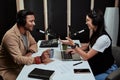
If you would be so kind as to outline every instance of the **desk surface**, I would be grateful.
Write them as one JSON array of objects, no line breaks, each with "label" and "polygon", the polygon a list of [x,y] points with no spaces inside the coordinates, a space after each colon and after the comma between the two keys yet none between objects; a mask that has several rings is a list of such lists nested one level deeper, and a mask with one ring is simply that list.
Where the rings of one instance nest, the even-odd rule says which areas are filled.
[{"label": "desk surface", "polygon": [[[28,75],[34,68],[38,68],[51,70],[55,70],[55,74],[52,79],[53,80],[95,80],[94,76],[93,75],[89,65],[87,61],[62,61],[61,58],[60,49],[60,45],[56,48],[51,48],[54,49],[54,58],[52,58],[54,61],[50,63],[45,65],[46,64],[37,64],[29,65],[25,65],[22,70],[18,76],[16,80],[41,80],[39,79],[29,78]],[[90,73],[86,73],[74,74],[73,69],[87,69],[85,68],[90,69],[91,72]],[[38,51],[38,52],[32,55],[34,57],[39,55],[40,56],[44,50],[48,49],[46,48],[38,48]],[[82,63],[75,66],[72,65],[79,62],[83,62]],[[40,40],[38,43],[38,47],[39,47],[40,43],[42,42]],[[77,42],[79,41],[74,41]]]}]

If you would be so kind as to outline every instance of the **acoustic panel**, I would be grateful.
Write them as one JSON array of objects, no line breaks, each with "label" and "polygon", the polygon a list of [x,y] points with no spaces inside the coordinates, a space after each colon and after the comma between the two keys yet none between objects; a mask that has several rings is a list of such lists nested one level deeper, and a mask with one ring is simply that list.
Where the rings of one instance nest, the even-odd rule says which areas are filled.
[{"label": "acoustic panel", "polygon": [[48,26],[50,30],[51,28],[51,31],[55,34],[57,35],[54,37],[59,37],[59,35],[61,39],[65,39],[65,38],[67,35],[67,0],[48,0]]},{"label": "acoustic panel", "polygon": [[39,32],[39,30],[44,30],[42,31],[46,30],[44,28],[44,13],[43,0],[24,0],[24,7],[26,10],[30,10],[34,12],[35,14],[35,22],[36,24],[33,31],[31,32],[36,41],[45,39],[45,35],[44,34]]}]

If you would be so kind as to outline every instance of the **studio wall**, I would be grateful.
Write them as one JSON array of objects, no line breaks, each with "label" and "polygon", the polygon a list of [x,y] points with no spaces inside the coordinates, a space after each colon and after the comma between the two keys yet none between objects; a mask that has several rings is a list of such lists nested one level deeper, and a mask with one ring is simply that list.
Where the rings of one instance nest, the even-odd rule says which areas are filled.
[{"label": "studio wall", "polygon": [[[71,0],[71,25],[67,25],[67,0],[47,0],[47,10],[48,14],[47,12],[48,18],[48,27],[52,32],[53,33],[57,35],[54,37],[59,37],[64,40],[67,35],[67,26],[69,26],[71,34],[75,34],[74,33],[83,29],[85,29],[85,32],[75,36],[70,37],[73,39],[78,39],[82,42],[88,42],[89,40],[89,31],[85,23],[85,19],[86,15],[90,10],[91,2],[90,0]],[[45,24],[44,26],[45,21],[44,19],[45,15],[43,14],[44,10],[43,5],[44,7],[43,0],[33,0],[35,1],[31,0],[27,1],[28,0],[24,0],[24,3],[25,9],[30,9],[34,11],[39,19],[36,19],[36,24],[37,24],[34,31],[33,30],[33,34],[36,40],[38,41],[40,39],[46,39],[43,37],[44,35],[38,32],[37,31],[37,30],[42,29],[44,32],[45,28],[44,30]],[[110,6],[114,6],[114,0],[95,0],[94,9],[100,9],[104,12],[103,13],[105,12],[105,7]],[[50,36],[49,35],[49,39],[55,38]],[[38,36],[39,34],[39,38]]]},{"label": "studio wall", "polygon": [[67,35],[67,0],[48,0],[48,26],[56,35],[56,37],[60,37],[61,39],[65,39],[65,38]]},{"label": "studio wall", "polygon": [[0,44],[2,39],[2,38],[7,30],[11,28],[16,22],[16,12],[17,14],[16,7],[16,0],[2,0],[0,3],[0,11],[1,9],[0,14]]},{"label": "studio wall", "polygon": [[31,33],[37,42],[39,40],[44,40],[45,38],[44,34],[39,32],[39,30],[43,30],[44,32],[44,11],[43,4],[43,0],[24,0],[24,9],[33,11],[35,14],[35,24],[36,24],[33,31]]},{"label": "studio wall", "polygon": [[[90,6],[91,0],[71,0],[71,16],[70,14],[71,20],[71,25],[67,25],[67,0],[47,0],[47,8],[48,14],[47,12],[48,18],[48,28],[49,28],[55,33],[58,38],[59,35],[61,39],[65,39],[65,38],[67,35],[67,26],[69,26],[71,33],[72,34],[83,29],[86,29],[85,32],[82,33],[76,36],[71,37],[74,39],[78,39],[82,42],[88,42],[89,40],[89,31],[85,23],[85,19],[86,15],[89,11],[90,10]],[[16,6],[16,0],[3,0],[0,4],[1,13],[0,14],[0,43],[5,32],[15,24],[16,20],[16,11],[17,13]],[[36,20],[36,25],[32,34],[35,38],[36,41],[41,40],[39,39],[44,40],[45,38],[45,34],[40,33],[39,30],[45,30],[45,22],[44,17],[45,19],[44,10],[44,0],[24,0],[24,8],[28,10],[31,10],[35,12]],[[109,7],[113,7],[114,5],[114,0],[95,0],[94,9],[100,9],[104,12],[105,12],[105,8],[109,6]],[[120,47],[120,28],[119,28],[118,44]],[[49,39],[52,39],[54,37],[49,37]]]},{"label": "studio wall", "polygon": [[86,15],[90,10],[90,0],[71,0],[71,24],[70,28],[71,34],[72,34],[83,29],[85,29],[85,32],[82,33],[72,37],[74,39],[78,39],[82,42],[88,42],[89,40],[89,32],[87,26],[85,22],[86,22]]}]

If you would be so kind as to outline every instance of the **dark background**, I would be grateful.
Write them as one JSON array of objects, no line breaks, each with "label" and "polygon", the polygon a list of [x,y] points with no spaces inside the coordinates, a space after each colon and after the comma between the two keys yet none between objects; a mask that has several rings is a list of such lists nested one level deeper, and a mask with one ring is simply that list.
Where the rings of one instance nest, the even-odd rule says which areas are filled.
[{"label": "dark background", "polygon": [[64,39],[67,35],[67,26],[66,28],[67,24],[67,0],[48,0],[48,26],[53,32],[54,30],[54,32],[58,38],[60,36],[61,39]]},{"label": "dark background", "polygon": [[9,29],[15,24],[16,20],[16,12],[17,14],[16,5],[16,0],[2,0],[0,3],[0,11],[1,9],[0,14],[0,43],[1,41],[3,36],[8,29]]},{"label": "dark background", "polygon": [[24,0],[24,7],[26,10],[30,10],[34,12],[35,14],[35,19],[36,17],[35,22],[36,24],[34,30],[31,32],[33,36],[36,40],[37,41],[41,39],[45,39],[45,38],[44,34],[39,33],[39,30],[43,30],[44,32],[44,13],[43,0]]},{"label": "dark background", "polygon": [[89,40],[89,32],[87,27],[85,23],[86,14],[90,11],[90,0],[71,0],[71,24],[70,29],[72,30],[70,30],[72,34],[76,32],[77,31],[81,31],[79,30],[85,29],[85,32],[81,33],[80,35],[74,36],[73,35],[73,39],[78,39],[82,42],[88,42]]},{"label": "dark background", "polygon": [[[67,35],[67,0],[48,0],[48,25],[51,30],[57,35],[56,37],[60,36],[62,38],[60,39],[65,39],[65,38]],[[86,13],[88,13],[90,9],[90,0],[71,0],[71,24],[70,29],[71,33],[73,33],[75,32],[83,29],[86,28],[84,33],[81,33],[81,35],[72,37],[74,39],[80,39],[81,42],[88,42],[89,38],[88,39],[89,33],[89,32],[86,25],[85,24],[85,17]],[[0,16],[0,43],[2,39],[2,38],[6,31],[14,25],[16,21],[16,12],[17,14],[16,5],[16,0],[2,0],[0,4],[0,11],[1,9]],[[39,30],[43,30],[44,32],[44,13],[43,4],[43,0],[24,0],[25,8],[26,9],[31,10],[35,12],[36,20],[36,25],[34,31],[33,30],[32,34],[38,42],[39,39],[45,39],[45,38],[44,34],[40,33],[39,34]],[[114,5],[114,0],[95,0],[95,9],[101,9],[104,13],[105,11],[105,7],[113,7]],[[119,47],[120,45],[120,28],[119,28],[118,45]],[[50,39],[53,37],[49,37]]]}]

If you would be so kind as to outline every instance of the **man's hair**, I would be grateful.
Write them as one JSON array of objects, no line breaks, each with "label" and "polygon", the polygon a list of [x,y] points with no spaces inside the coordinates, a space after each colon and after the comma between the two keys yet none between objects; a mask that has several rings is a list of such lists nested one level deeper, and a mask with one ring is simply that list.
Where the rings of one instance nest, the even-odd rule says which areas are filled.
[{"label": "man's hair", "polygon": [[26,22],[26,16],[29,15],[34,15],[34,13],[32,11],[28,10],[21,10],[17,13],[16,17],[16,21],[18,26],[25,26]]}]

